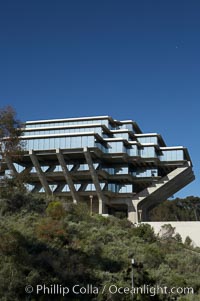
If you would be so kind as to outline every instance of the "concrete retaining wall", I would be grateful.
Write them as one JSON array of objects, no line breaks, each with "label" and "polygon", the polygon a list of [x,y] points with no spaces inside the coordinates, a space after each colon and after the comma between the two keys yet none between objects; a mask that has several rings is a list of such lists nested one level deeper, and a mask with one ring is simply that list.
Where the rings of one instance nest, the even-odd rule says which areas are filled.
[{"label": "concrete retaining wall", "polygon": [[180,234],[182,238],[183,242],[184,242],[186,237],[188,236],[192,239],[194,247],[195,246],[196,246],[200,247],[200,222],[171,222],[166,221],[164,222],[148,222],[148,224],[149,224],[153,227],[156,234],[160,231],[162,226],[165,224],[171,224],[173,228],[174,227],[176,228],[175,231],[175,232]]}]

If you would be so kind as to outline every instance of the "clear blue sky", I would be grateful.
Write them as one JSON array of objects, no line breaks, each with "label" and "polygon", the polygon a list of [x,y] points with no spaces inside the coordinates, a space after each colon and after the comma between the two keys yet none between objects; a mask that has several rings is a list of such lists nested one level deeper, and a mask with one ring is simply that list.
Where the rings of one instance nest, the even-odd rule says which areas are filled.
[{"label": "clear blue sky", "polygon": [[132,119],[136,121],[144,132],[156,132],[161,133],[168,146],[181,145],[188,147],[193,162],[196,180],[175,196],[184,197],[191,194],[200,196],[199,179],[199,149],[200,79],[200,1],[196,0],[119,0],[20,0],[0,1],[0,108],[10,103],[16,110],[21,121],[29,120],[98,115],[110,115],[117,119]]}]

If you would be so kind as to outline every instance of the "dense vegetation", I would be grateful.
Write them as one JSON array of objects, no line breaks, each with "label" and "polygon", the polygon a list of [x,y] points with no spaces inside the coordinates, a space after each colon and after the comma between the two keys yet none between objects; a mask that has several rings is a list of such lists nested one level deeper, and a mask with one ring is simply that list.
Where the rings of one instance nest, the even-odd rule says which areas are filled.
[{"label": "dense vegetation", "polygon": [[158,206],[151,210],[150,215],[150,220],[153,221],[200,221],[200,198],[198,197],[190,196],[184,199],[177,198],[172,201],[168,200],[162,203]]},{"label": "dense vegetation", "polygon": [[[5,161],[9,164],[9,159],[13,156],[20,156],[23,149],[19,139],[19,123],[16,119],[15,111],[11,108],[0,109],[0,268],[0,301],[20,301],[27,300],[31,301],[72,300],[96,300],[100,301],[117,300],[163,300],[196,301],[200,300],[200,249],[191,247],[189,237],[183,244],[180,235],[174,235],[172,227],[166,226],[163,237],[156,237],[152,229],[149,225],[142,224],[137,227],[126,220],[121,220],[114,217],[105,218],[98,215],[91,216],[87,207],[82,204],[65,206],[61,201],[54,199],[42,198],[38,195],[33,195],[27,192],[24,185],[26,181],[26,174],[3,177],[4,171],[1,167]],[[189,199],[172,202],[166,202],[152,211],[152,220],[199,220],[199,199]],[[163,294],[151,290],[146,294],[138,293],[131,296],[130,292],[121,294],[122,290],[113,294],[115,287],[127,290],[132,287],[132,270],[131,261],[134,257],[135,263],[133,268],[134,274],[134,288],[142,286],[151,287],[193,287],[194,294]],[[69,291],[64,298],[53,289],[53,293],[47,295],[47,290],[37,294],[36,290],[38,285],[45,285],[49,289],[55,285],[59,288],[68,287]],[[87,289],[86,293],[75,294],[79,289],[74,292],[71,291],[76,284]],[[30,291],[33,286],[33,293],[25,292],[25,287]]]},{"label": "dense vegetation", "polygon": [[[65,206],[58,200],[43,199],[36,195],[12,191],[5,196],[1,195],[0,206],[1,217],[0,222],[0,300],[4,301],[43,300],[142,300],[200,300],[198,296],[200,289],[200,249],[189,247],[189,242],[183,243],[178,235],[173,238],[171,233],[162,238],[157,238],[149,225],[141,225],[137,228],[126,220],[120,220],[114,217],[105,218],[98,215],[91,216],[84,204]],[[134,286],[138,287],[143,285],[177,287],[193,287],[195,295],[168,295],[156,294],[153,298],[149,294],[143,295],[139,294],[132,297],[128,294],[111,294],[108,289],[112,284],[122,288],[131,287],[131,258],[135,258],[136,264],[134,271]],[[37,284],[44,284],[48,286],[55,284],[66,286],[70,288],[70,292],[64,297],[57,295],[48,295],[32,293],[27,295],[24,290],[26,285],[32,285],[35,290]],[[106,285],[105,293],[92,293],[78,295],[71,292],[71,288],[76,284],[86,288],[89,283],[100,290]]]}]

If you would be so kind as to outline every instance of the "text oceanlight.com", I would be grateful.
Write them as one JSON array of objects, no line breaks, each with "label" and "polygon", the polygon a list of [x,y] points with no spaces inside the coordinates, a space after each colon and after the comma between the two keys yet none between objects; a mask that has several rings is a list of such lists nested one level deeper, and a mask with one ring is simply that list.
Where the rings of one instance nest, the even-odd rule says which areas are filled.
[{"label": "text oceanlight.com", "polygon": [[139,295],[137,294],[154,296],[160,294],[175,294],[181,295],[194,294],[194,289],[191,287],[178,287],[156,286],[145,285],[138,287],[124,287],[118,286],[114,284],[110,285],[107,284],[100,288],[95,286],[91,284],[84,286],[77,284],[71,287],[65,286],[58,284],[47,285],[43,284],[39,284],[34,287],[28,284],[25,288],[25,293],[29,294],[33,293],[39,295],[56,295],[65,296],[69,294],[80,295],[91,295],[106,294],[108,293],[113,295],[117,294],[126,295],[130,294],[131,295]]}]

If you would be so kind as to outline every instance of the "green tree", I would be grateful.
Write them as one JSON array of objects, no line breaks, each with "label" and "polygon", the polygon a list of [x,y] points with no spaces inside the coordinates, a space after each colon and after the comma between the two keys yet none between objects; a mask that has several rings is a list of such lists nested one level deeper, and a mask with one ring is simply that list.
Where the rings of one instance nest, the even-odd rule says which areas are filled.
[{"label": "green tree", "polygon": [[7,107],[0,109],[0,153],[3,159],[7,156],[18,155],[23,148],[20,140],[20,138],[22,131],[22,125],[20,121],[16,119],[16,113],[14,109],[10,106],[7,106]]},{"label": "green tree", "polygon": [[196,221],[200,220],[200,197],[188,196],[187,198],[183,199],[177,198],[172,201],[173,200],[167,200],[154,208],[150,211],[150,220],[153,221]]},{"label": "green tree", "polygon": [[185,242],[184,242],[186,246],[191,246],[192,244],[192,240],[188,235],[185,239]]},{"label": "green tree", "polygon": [[47,209],[46,208],[47,215],[51,217],[52,219],[56,219],[59,220],[66,215],[66,212],[63,206],[61,201],[53,201],[49,203]]},{"label": "green tree", "polygon": [[[21,173],[17,173],[12,163],[14,161],[19,161],[23,153],[24,145],[20,139],[20,137],[22,134],[22,125],[20,121],[16,117],[16,112],[11,106],[7,106],[7,107],[0,109],[0,172],[1,176],[0,181],[0,186],[1,194],[6,195],[8,192],[11,196],[16,190],[19,190],[25,192],[24,184],[27,180],[27,172]],[[6,170],[10,170],[8,174],[5,173]],[[9,189],[3,189],[3,187],[9,187]]]}]

